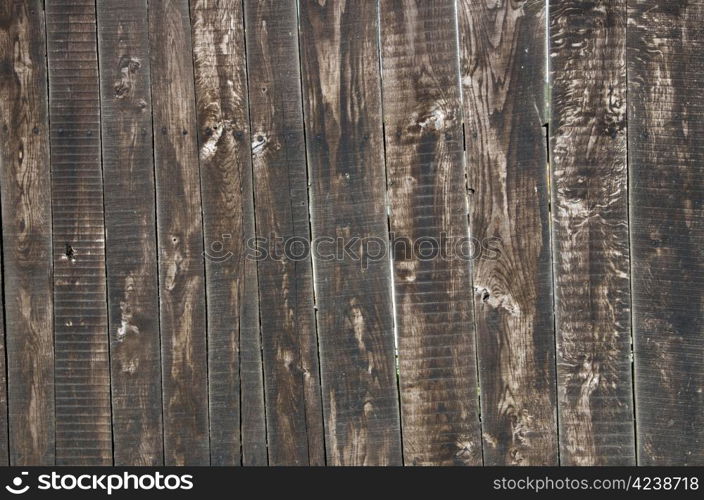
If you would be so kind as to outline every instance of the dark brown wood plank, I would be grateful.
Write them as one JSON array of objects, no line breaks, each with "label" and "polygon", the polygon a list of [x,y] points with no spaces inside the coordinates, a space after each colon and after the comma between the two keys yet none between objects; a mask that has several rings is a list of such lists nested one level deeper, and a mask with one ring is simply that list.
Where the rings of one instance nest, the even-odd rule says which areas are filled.
[{"label": "dark brown wood plank", "polygon": [[158,0],[149,2],[149,21],[157,218],[160,316],[162,351],[164,449],[166,465],[207,465],[209,460],[208,397],[206,355],[206,319],[202,221],[193,68],[188,0]]},{"label": "dark brown wood plank", "polygon": [[[322,387],[328,465],[373,465],[401,463],[400,423],[394,357],[392,290],[388,257],[372,261],[362,261],[361,243],[352,238],[385,242],[388,238],[385,199],[385,187],[376,5],[371,2],[322,2],[304,0],[299,3],[304,113],[306,124],[307,157],[310,175],[310,206],[313,239],[323,241],[320,254],[313,259],[316,292]],[[338,239],[351,250],[331,259],[327,258],[337,245],[321,238]]]},{"label": "dark brown wood plank", "polygon": [[53,234],[56,429],[56,464],[61,465],[112,465],[112,446],[109,359],[104,240],[103,188],[101,162],[100,100],[96,34],[95,2],[91,0],[46,0],[46,14],[49,96]]},{"label": "dark brown wood plank", "polygon": [[232,465],[267,465],[265,416],[260,339],[256,262],[246,258],[246,241],[254,237],[254,216],[250,143],[242,2],[238,0],[197,0],[191,2],[191,13],[202,186],[207,286],[211,428],[211,457],[213,464]]},{"label": "dark brown wood plank", "polygon": [[[250,95],[250,112],[256,207],[257,234],[272,245],[276,242],[310,241],[305,147],[304,142],[297,27],[297,5],[295,0],[247,0],[245,4]],[[270,465],[324,465],[323,428],[311,261],[310,254],[301,259],[294,257],[296,246],[280,245],[288,253],[279,257],[272,255],[258,262],[267,412],[267,434]]]},{"label": "dark brown wood plank", "polygon": [[550,135],[553,194],[555,301],[561,463],[565,465],[629,465],[635,462],[632,379],[630,355],[630,302],[626,138],[626,67],[625,63],[626,1],[599,0],[585,3],[578,0],[552,0],[550,4],[551,87],[552,91]]},{"label": "dark brown wood plank", "polygon": [[535,0],[518,3],[462,0],[458,3],[470,209],[470,226],[477,248],[473,268],[474,300],[482,410],[484,465],[556,465],[558,460],[555,385],[554,342],[548,177],[544,128],[546,66],[544,1]]},{"label": "dark brown wood plank", "polygon": [[638,461],[641,465],[704,465],[704,253],[704,143],[704,1],[629,0],[627,37],[630,194],[636,409]]},{"label": "dark brown wood plank", "polygon": [[[9,466],[8,434],[7,391],[5,352],[5,326],[4,311],[0,307],[0,427],[0,466]],[[3,287],[3,273],[0,272],[0,287]]]},{"label": "dark brown wood plank", "polygon": [[403,437],[404,462],[408,465],[478,465],[482,462],[474,330],[472,317],[470,262],[453,253],[455,243],[468,235],[467,204],[462,129],[462,104],[459,77],[455,0],[425,1],[380,0],[384,122],[389,193],[391,234],[394,238],[393,257]]},{"label": "dark brown wood plank", "polygon": [[0,183],[1,189],[5,311],[10,453],[10,464],[15,465],[53,465],[55,460],[53,318],[51,222],[51,186],[49,162],[49,137],[48,96],[46,78],[46,44],[43,5],[42,0],[4,1],[0,7],[0,134]]},{"label": "dark brown wood plank", "polygon": [[157,263],[156,246],[154,176],[152,150],[151,101],[146,0],[128,0],[120,2],[97,0],[97,19],[101,88],[102,128],[102,146],[106,239],[107,286],[108,293],[114,450],[115,465],[163,465],[163,445]]}]

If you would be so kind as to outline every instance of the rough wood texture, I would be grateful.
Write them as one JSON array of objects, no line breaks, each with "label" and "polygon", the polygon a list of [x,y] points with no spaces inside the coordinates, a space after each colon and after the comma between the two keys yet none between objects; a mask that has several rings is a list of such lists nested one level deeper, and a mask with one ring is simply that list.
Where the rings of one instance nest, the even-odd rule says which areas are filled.
[{"label": "rough wood texture", "polygon": [[[321,365],[321,374],[328,463],[336,465],[372,465],[399,464],[401,460],[399,409],[394,361],[392,293],[388,256],[372,261],[365,261],[359,245],[353,238],[387,240],[385,185],[376,9],[371,2],[321,2],[302,0],[300,4],[300,37],[307,153],[311,181],[310,192],[312,235],[314,239],[337,238],[352,251],[333,259],[313,257]],[[320,245],[323,255],[335,254],[336,243]]]},{"label": "rough wood texture", "polygon": [[112,446],[109,359],[104,240],[103,191],[101,160],[100,103],[97,56],[95,5],[92,0],[46,0],[51,160],[54,276],[55,386],[56,414],[56,465],[108,465],[112,463]]},{"label": "rough wood texture", "polygon": [[553,193],[555,300],[561,463],[565,465],[627,465],[634,462],[633,398],[630,353],[630,295],[627,198],[626,131],[625,1],[601,0],[587,3],[576,0],[553,0],[550,5],[550,36],[552,107],[550,134]]},{"label": "rough wood texture", "polygon": [[471,232],[480,248],[473,266],[474,303],[478,343],[479,375],[481,390],[484,465],[556,465],[558,454],[555,391],[554,341],[547,163],[543,123],[545,111],[545,10],[543,1],[501,2],[460,0],[459,5],[460,47],[464,105]]},{"label": "rough wood texture", "polygon": [[44,14],[41,0],[5,1],[0,7],[0,172],[4,277],[5,340],[7,357],[10,461],[11,465],[53,465],[55,444],[54,423],[54,382],[51,226],[51,191],[49,161],[49,131]]},{"label": "rough wood texture", "polygon": [[203,243],[196,118],[188,0],[151,0],[149,4],[149,21],[156,186],[160,313],[162,353],[164,436],[165,459],[166,465],[208,465],[209,459],[208,407],[206,353],[206,328]]},{"label": "rough wood texture", "polygon": [[610,465],[704,465],[704,98],[704,0],[4,0],[0,2],[0,384],[0,465],[383,465],[387,464]]},{"label": "rough wood texture", "polygon": [[[5,326],[4,311],[0,307],[0,427],[0,466],[9,466],[8,428],[7,397],[7,390],[5,364]],[[0,289],[3,285],[2,272],[0,274]]]},{"label": "rough wood texture", "polygon": [[[475,342],[472,318],[470,262],[453,253],[455,243],[468,235],[467,204],[462,129],[462,108],[457,51],[456,14],[454,0],[431,2],[420,1],[381,0],[380,5],[384,117],[391,231],[394,238],[394,277],[403,435],[404,462],[408,465],[476,465],[482,462],[476,374]],[[402,242],[408,242],[405,251],[401,251]]]},{"label": "rough wood texture", "polygon": [[246,62],[242,4],[240,0],[197,0],[191,2],[191,8],[198,121],[206,259],[211,420],[212,463],[221,465],[263,465],[267,464],[266,435],[258,305],[256,262],[246,258],[246,241],[254,236],[254,217],[246,71]]},{"label": "rough wood texture", "polygon": [[628,16],[628,89],[631,237],[633,292],[636,409],[638,461],[641,465],[704,465],[704,253],[704,206],[704,1],[630,0]]},{"label": "rough wood texture", "polygon": [[97,0],[97,11],[102,113],[102,151],[103,155],[107,282],[109,313],[114,454],[115,465],[158,465],[163,463],[163,446],[157,262],[156,253],[155,204],[152,140],[149,56],[149,36],[146,23],[147,13],[147,0]]},{"label": "rough wood texture", "polygon": [[[254,168],[257,234],[271,242],[310,241],[305,147],[304,142],[297,28],[296,0],[247,0],[245,4],[250,95],[250,114],[252,133],[252,157]],[[323,428],[311,261],[310,254],[303,259],[285,255],[278,258],[273,256],[258,263],[267,410],[267,431],[270,465],[324,465]],[[298,249],[289,245],[289,255]]]}]

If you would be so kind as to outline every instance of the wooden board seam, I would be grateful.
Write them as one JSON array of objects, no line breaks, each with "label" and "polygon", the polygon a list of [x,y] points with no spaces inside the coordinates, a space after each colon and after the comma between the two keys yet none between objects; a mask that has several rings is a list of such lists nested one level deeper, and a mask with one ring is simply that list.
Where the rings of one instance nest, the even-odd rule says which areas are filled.
[{"label": "wooden board seam", "polygon": [[[301,90],[301,100],[300,105],[302,119],[303,149],[304,159],[306,166],[305,170],[306,176],[306,193],[308,213],[308,233],[312,239],[313,231],[312,215],[311,192],[311,167],[309,162],[307,132],[305,107],[303,103],[303,93],[304,89],[303,82],[303,63],[300,48],[301,44],[300,13],[300,0],[296,0],[296,42],[299,48],[298,66],[299,70],[299,80],[298,84]],[[321,406],[320,411],[322,420],[325,424],[325,415],[324,406],[322,402],[324,399],[322,379],[323,373],[321,363],[322,358],[321,354],[319,332],[318,303],[318,296],[315,277],[316,275],[316,263],[311,253],[311,279],[313,296],[314,328],[315,333],[318,370],[319,378],[319,393],[321,400]],[[323,452],[324,463],[327,465],[327,450],[326,433],[324,429],[322,434]]]},{"label": "wooden board seam", "polygon": [[[4,366],[4,372],[2,375],[4,378],[0,391],[5,391],[0,396],[1,400],[4,396],[5,404],[3,409],[4,415],[0,416],[0,420],[5,419],[5,425],[3,429],[0,429],[2,445],[6,447],[6,457],[0,461],[6,465],[10,465],[10,458],[11,454],[10,441],[9,404],[9,371],[8,367],[9,361],[7,353],[6,339],[7,331],[6,311],[5,288],[5,270],[3,225],[0,221],[0,300],[2,304],[2,310],[0,313],[2,320],[0,327],[1,342],[0,349],[2,349]],[[0,207],[2,207],[2,196],[0,191]]]},{"label": "wooden board seam", "polygon": [[98,102],[99,120],[102,124],[98,128],[98,136],[100,144],[99,157],[102,189],[101,193],[103,222],[103,239],[105,243],[103,255],[104,263],[103,269],[105,284],[105,299],[106,321],[107,331],[105,332],[107,339],[107,372],[110,380],[108,384],[108,390],[110,413],[111,460],[113,466],[115,461],[114,422],[112,383],[112,359],[110,335],[111,324],[110,323],[110,309],[108,289],[107,239],[105,194],[105,178],[103,162],[103,132],[102,128],[103,110],[102,92],[100,68],[100,54],[98,32],[98,17],[97,4],[94,4],[94,12],[96,25],[95,34],[95,45],[98,87]]}]

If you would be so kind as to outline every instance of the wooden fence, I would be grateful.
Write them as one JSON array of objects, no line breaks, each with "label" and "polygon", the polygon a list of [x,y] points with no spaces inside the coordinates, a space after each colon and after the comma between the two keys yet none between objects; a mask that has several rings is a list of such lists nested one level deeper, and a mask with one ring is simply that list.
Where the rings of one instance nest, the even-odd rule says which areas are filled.
[{"label": "wooden fence", "polygon": [[704,464],[704,0],[405,0],[0,0],[0,159],[4,352],[0,354],[0,462],[16,465],[79,464],[345,465],[412,464],[503,465]]}]

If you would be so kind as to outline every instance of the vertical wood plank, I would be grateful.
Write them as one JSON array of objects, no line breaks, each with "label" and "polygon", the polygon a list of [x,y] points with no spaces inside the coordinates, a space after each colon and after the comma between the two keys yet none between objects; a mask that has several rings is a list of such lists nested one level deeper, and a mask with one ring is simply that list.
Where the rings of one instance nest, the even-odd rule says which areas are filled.
[{"label": "vertical wood plank", "polygon": [[295,0],[247,0],[245,4],[252,138],[252,158],[254,169],[257,233],[271,245],[277,241],[288,254],[280,256],[271,255],[258,263],[267,410],[267,432],[270,465],[324,465],[324,444],[311,261],[309,254],[300,259],[295,257],[296,241],[310,241],[305,148],[304,142],[297,27],[297,8]]},{"label": "vertical wood plank", "polygon": [[154,178],[152,149],[151,102],[146,0],[129,0],[117,3],[110,0],[97,0],[97,16],[101,93],[107,281],[109,314],[114,451],[115,465],[158,465],[163,463],[163,445],[157,263],[156,245]]},{"label": "vertical wood plank", "polygon": [[390,205],[390,225],[394,241],[394,276],[404,454],[406,465],[476,465],[482,462],[477,389],[474,329],[472,315],[470,262],[454,254],[455,244],[468,235],[467,204],[462,129],[462,108],[457,49],[456,13],[454,0],[431,2],[418,1],[380,0],[384,122]]},{"label": "vertical wood plank", "polygon": [[633,306],[638,463],[642,465],[704,465],[704,253],[704,205],[704,7],[704,1],[629,0],[628,5],[628,39],[627,44],[631,239],[633,279]]},{"label": "vertical wood plank", "polygon": [[187,0],[153,0],[148,3],[150,43],[157,218],[160,316],[162,348],[163,403],[165,464],[170,465],[206,465],[210,462],[209,449],[206,351],[206,321],[200,181],[196,132],[196,118],[189,10]]},{"label": "vertical wood plank", "polygon": [[[5,353],[5,321],[3,307],[0,310],[0,466],[9,466],[9,460],[8,437],[7,389]],[[0,289],[3,285],[3,274],[5,273],[0,272]]]},{"label": "vertical wood plank", "polygon": [[259,320],[256,262],[246,258],[246,241],[254,237],[254,218],[244,30],[241,0],[197,0],[191,2],[191,12],[203,206],[207,286],[212,463],[223,465],[267,465],[266,435]]},{"label": "vertical wood plank", "polygon": [[548,180],[544,130],[545,110],[545,10],[543,1],[499,2],[461,0],[458,5],[461,42],[461,66],[463,87],[471,232],[479,249],[473,268],[474,300],[481,392],[484,465],[556,465],[558,458],[555,390],[554,341]]},{"label": "vertical wood plank", "polygon": [[49,161],[49,134],[48,95],[46,79],[46,44],[43,5],[40,0],[2,2],[0,9],[0,119],[2,123],[0,134],[0,174],[5,296],[6,352],[7,356],[10,459],[12,465],[53,465],[55,460],[54,405],[54,369],[51,220],[51,185]]},{"label": "vertical wood plank", "polygon": [[369,261],[360,249],[367,240],[384,244],[388,239],[385,200],[385,187],[376,5],[368,2],[322,2],[301,0],[299,4],[303,93],[307,154],[311,182],[310,193],[312,236],[323,243],[313,261],[316,292],[322,387],[328,464],[337,465],[392,465],[401,463],[400,423],[394,357],[392,292],[388,256]]},{"label": "vertical wood plank", "polygon": [[105,266],[103,196],[101,158],[100,101],[96,33],[95,3],[91,0],[46,0],[46,7],[51,155],[54,281],[56,440],[56,464],[61,465],[112,465],[112,444],[108,333]]},{"label": "vertical wood plank", "polygon": [[633,393],[630,354],[630,303],[626,144],[626,75],[625,56],[626,0],[589,2],[555,0],[550,2],[550,37],[552,104],[550,136],[554,193],[553,197],[555,297],[557,340],[561,463],[567,465],[626,465],[634,463]]}]

